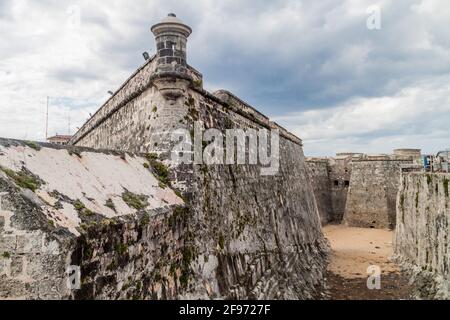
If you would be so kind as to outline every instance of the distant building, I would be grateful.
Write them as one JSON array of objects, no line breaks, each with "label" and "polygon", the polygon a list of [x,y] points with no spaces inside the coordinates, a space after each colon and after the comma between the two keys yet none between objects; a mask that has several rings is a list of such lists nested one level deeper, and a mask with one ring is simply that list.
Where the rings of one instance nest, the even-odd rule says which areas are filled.
[{"label": "distant building", "polygon": [[55,135],[55,136],[47,138],[47,142],[52,144],[63,145],[67,145],[70,140],[73,137],[70,135]]}]

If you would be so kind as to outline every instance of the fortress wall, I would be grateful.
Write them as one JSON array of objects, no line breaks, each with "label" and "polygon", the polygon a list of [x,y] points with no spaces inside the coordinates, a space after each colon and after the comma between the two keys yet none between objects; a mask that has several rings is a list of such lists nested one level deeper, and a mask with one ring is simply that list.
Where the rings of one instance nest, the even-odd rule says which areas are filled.
[{"label": "fortress wall", "polygon": [[[190,229],[183,234],[190,239],[192,258],[186,291],[178,293],[179,297],[203,298],[220,297],[243,299],[248,298],[311,298],[321,284],[326,266],[328,248],[320,228],[320,221],[312,188],[308,180],[303,152],[300,140],[258,113],[251,107],[227,93],[215,96],[195,87],[188,88],[183,96],[175,101],[167,101],[154,86],[99,126],[76,144],[99,148],[115,148],[158,153],[172,169],[173,184],[183,190],[184,196],[189,205],[189,213],[186,224]],[[168,140],[170,129],[181,128],[192,130],[193,123],[200,120],[206,128],[215,128],[221,130],[235,128],[275,128],[280,130],[280,170],[276,176],[261,176],[261,167],[256,165],[172,165],[170,159],[170,152],[175,142]],[[148,118],[149,104],[157,105],[158,115],[154,121]],[[117,121],[127,121],[124,131],[113,131]],[[165,134],[156,139],[157,131],[164,130]]]},{"label": "fortress wall", "polygon": [[[251,298],[311,298],[323,277],[327,249],[320,227],[320,222],[312,189],[308,180],[303,152],[300,144],[282,136],[280,140],[280,168],[278,174],[271,176],[262,176],[260,165],[234,165],[194,166],[194,192],[191,204],[196,216],[192,222],[199,225],[195,229],[200,230],[196,240],[200,252],[206,252],[212,261],[217,261],[216,277],[221,295],[238,299]],[[228,107],[203,94],[192,92],[192,106],[197,110],[199,118],[205,124],[205,128],[217,128],[221,130],[233,128],[262,128],[260,124],[239,113],[230,111],[231,107],[243,110],[245,106],[234,104]],[[206,223],[210,227],[206,229],[200,227]]]},{"label": "fortress wall", "polygon": [[331,190],[331,183],[329,178],[328,167],[328,160],[307,160],[306,164],[307,166],[308,174],[313,190],[322,224],[324,225],[333,220],[333,210]]},{"label": "fortress wall", "polygon": [[[183,200],[170,188],[162,188],[152,172],[153,168],[144,166],[147,160],[137,155],[104,152],[75,148],[66,149],[26,142],[0,139],[0,191],[1,195],[0,220],[0,299],[129,299],[176,298],[187,284],[185,280],[189,272],[187,265],[191,255],[186,239],[185,209]],[[81,286],[79,290],[72,290],[67,286],[68,278],[67,270],[68,266],[78,266],[81,272]]]},{"label": "fortress wall", "polygon": [[400,182],[400,164],[409,162],[407,161],[383,160],[360,160],[352,162],[352,171],[350,185],[348,192],[345,212],[344,217],[344,222],[350,226],[361,227],[386,228],[395,228],[395,203]]},{"label": "fortress wall", "polygon": [[331,198],[332,212],[331,221],[339,223],[342,222],[346,206],[348,192],[351,174],[350,158],[342,158],[338,159],[331,159],[328,167],[329,171],[329,178]]},{"label": "fortress wall", "polygon": [[435,299],[450,299],[450,277],[449,270],[450,262],[449,229],[450,205],[449,186],[450,174],[404,173],[401,179],[401,183],[397,201],[397,222],[394,245],[396,256],[406,269],[410,271],[419,297]]}]

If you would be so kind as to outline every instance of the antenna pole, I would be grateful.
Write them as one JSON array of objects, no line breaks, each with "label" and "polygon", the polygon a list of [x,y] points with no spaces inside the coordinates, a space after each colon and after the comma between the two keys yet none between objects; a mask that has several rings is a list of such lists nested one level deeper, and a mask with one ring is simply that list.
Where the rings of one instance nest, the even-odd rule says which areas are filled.
[{"label": "antenna pole", "polygon": [[48,123],[49,107],[49,96],[47,96],[47,101],[46,116],[46,125],[45,138],[47,142],[48,136]]}]

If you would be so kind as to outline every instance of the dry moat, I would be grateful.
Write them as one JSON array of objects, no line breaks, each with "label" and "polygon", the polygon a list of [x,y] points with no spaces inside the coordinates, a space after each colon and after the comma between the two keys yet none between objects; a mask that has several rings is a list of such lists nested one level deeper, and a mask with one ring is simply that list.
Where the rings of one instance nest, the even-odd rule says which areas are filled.
[{"label": "dry moat", "polygon": [[[394,300],[411,298],[411,289],[406,275],[402,274],[398,265],[391,260],[393,253],[393,232],[388,230],[346,227],[342,225],[327,225],[323,230],[325,235],[330,242],[332,250],[331,259],[327,275],[327,291],[324,296],[326,299],[339,300],[373,300],[384,299]],[[381,279],[381,289],[370,290],[367,286],[367,279],[371,275],[367,273],[367,269],[374,265],[379,266],[382,272]]]}]

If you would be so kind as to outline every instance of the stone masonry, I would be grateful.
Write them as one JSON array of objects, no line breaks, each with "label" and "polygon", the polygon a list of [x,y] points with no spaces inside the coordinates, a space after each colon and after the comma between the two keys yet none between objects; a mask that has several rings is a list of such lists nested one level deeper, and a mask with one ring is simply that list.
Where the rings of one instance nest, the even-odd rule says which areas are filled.
[{"label": "stone masonry", "polygon": [[399,149],[394,151],[394,155],[369,155],[358,153],[341,153],[329,158],[307,158],[308,172],[314,192],[322,224],[333,223],[344,223],[352,227],[375,228],[395,228],[395,202],[400,182],[399,181],[401,170],[408,168],[418,169],[420,160],[420,149]]},{"label": "stone masonry", "polygon": [[395,217],[396,213],[395,206],[396,199],[400,182],[401,164],[407,164],[411,162],[407,160],[393,160],[386,157],[379,159],[371,159],[352,161],[352,175],[350,185],[348,192],[344,219],[344,223],[350,226],[372,228],[386,228],[393,229],[395,226]]},{"label": "stone masonry", "polygon": [[450,280],[449,265],[450,249],[448,236],[449,232],[450,203],[449,188],[450,174],[436,173],[403,173],[397,199],[397,222],[394,245],[396,258],[411,275],[411,282],[415,287],[417,297],[428,299],[450,299]]},{"label": "stone masonry", "polygon": [[[132,299],[169,299],[184,298],[201,299],[224,298],[247,299],[306,299],[315,297],[322,284],[327,261],[328,247],[322,233],[317,206],[307,174],[301,140],[287,131],[229,92],[222,90],[212,94],[203,89],[202,75],[185,62],[187,38],[192,30],[173,15],[171,15],[152,28],[158,47],[157,54],[136,71],[72,138],[71,144],[77,147],[117,150],[134,154],[133,161],[141,163],[130,172],[139,176],[147,166],[150,172],[149,181],[164,173],[163,181],[137,190],[129,189],[133,194],[148,196],[157,190],[165,190],[174,197],[159,207],[140,209],[110,223],[99,221],[95,224],[88,223],[85,232],[68,236],[70,246],[61,245],[63,260],[81,266],[81,288],[75,292],[55,294],[55,297],[69,297],[77,299]],[[192,164],[173,161],[172,152],[181,141],[173,136],[178,132],[189,132],[192,139],[197,133],[194,124],[198,124],[200,132],[213,128],[222,132],[228,129],[267,130],[271,141],[274,132],[279,132],[279,158],[278,169],[274,175],[263,175],[265,167],[260,164]],[[103,216],[110,212],[106,206],[91,207],[90,202],[102,203],[107,199],[90,189],[83,194],[69,195],[55,188],[61,198],[74,205],[77,198],[83,197],[83,203],[89,211]],[[123,176],[125,171],[121,168],[111,169],[100,163],[88,169],[95,177],[97,173]],[[29,209],[10,205],[7,210],[14,215],[26,217]],[[111,194],[114,199],[123,197],[125,191],[118,186]],[[61,175],[68,167],[55,164],[50,170]],[[22,198],[13,192],[22,192],[16,186],[8,192],[10,199]],[[35,227],[46,235],[49,223],[43,218],[43,226]],[[41,174],[26,167],[22,169],[45,181]],[[12,270],[9,266],[4,281],[13,281]],[[190,144],[200,143],[202,152],[207,150],[207,141],[196,141]],[[21,291],[25,298],[36,298],[28,291]],[[11,256],[16,256],[15,248],[9,248]],[[61,181],[70,180],[70,176],[60,176]],[[46,271],[41,273],[42,277],[51,278]],[[246,146],[246,157],[253,152]],[[58,265],[60,276],[64,264]],[[40,187],[34,193],[39,199]],[[18,162],[15,172],[22,170]],[[267,152],[274,152],[272,143]],[[12,156],[6,153],[6,162]],[[111,162],[121,161],[119,156]],[[85,154],[78,161],[84,162]],[[49,291],[43,290],[42,297]]]},{"label": "stone masonry", "polygon": [[[167,284],[164,291],[158,281],[184,275],[182,251],[185,247],[183,236],[184,225],[182,219],[185,208],[184,202],[172,188],[163,186],[155,169],[160,167],[154,159],[151,166],[145,157],[127,153],[96,151],[79,148],[64,148],[49,144],[41,145],[34,143],[0,139],[0,299],[131,299],[172,298],[177,296],[178,284],[173,281]],[[79,267],[81,274],[81,288],[74,290],[68,286],[68,271],[71,265]],[[172,270],[162,264],[169,260],[174,263]]]}]

